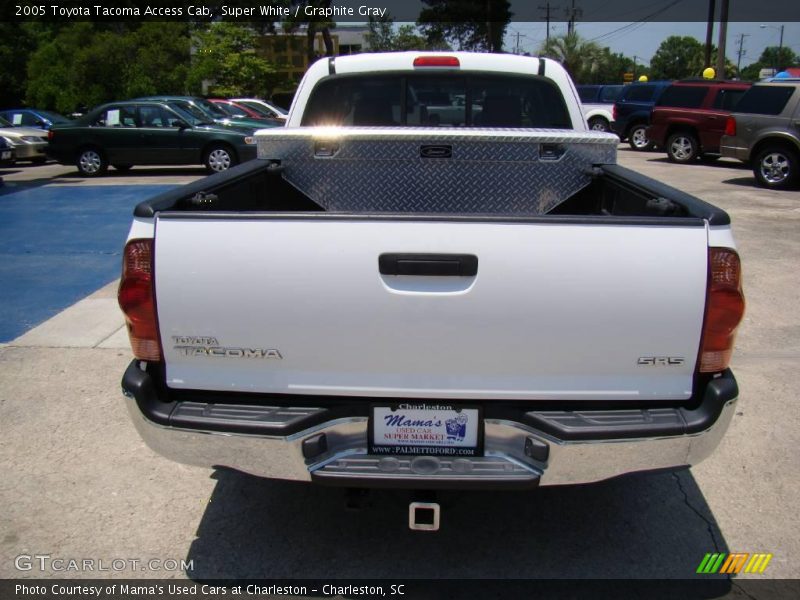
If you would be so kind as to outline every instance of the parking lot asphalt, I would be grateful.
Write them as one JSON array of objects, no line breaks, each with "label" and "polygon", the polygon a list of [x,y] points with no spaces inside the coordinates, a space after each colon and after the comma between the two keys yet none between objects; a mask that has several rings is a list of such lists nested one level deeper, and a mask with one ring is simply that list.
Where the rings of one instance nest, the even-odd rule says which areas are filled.
[{"label": "parking lot asphalt", "polygon": [[154,195],[173,186],[168,185],[114,186],[73,185],[28,187],[20,184],[9,184],[0,188],[0,308],[0,342],[8,342],[83,298],[119,275],[121,253],[131,221],[132,207],[146,195]]},{"label": "parking lot asphalt", "polygon": [[[800,252],[800,193],[757,189],[750,171],[735,162],[721,161],[713,165],[671,165],[658,153],[637,154],[620,145],[619,163],[693,194],[730,212],[743,264],[747,311],[732,364],[740,386],[740,400],[730,429],[712,458],[686,472],[630,476],[593,485],[541,489],[523,493],[475,493],[444,497],[441,532],[432,534],[407,531],[407,497],[379,491],[358,511],[345,510],[342,491],[261,479],[223,470],[207,470],[174,464],[149,451],[134,431],[119,392],[119,379],[131,356],[113,296],[114,282],[0,348],[0,503],[0,578],[111,575],[107,573],[65,573],[16,570],[13,559],[21,554],[43,553],[68,558],[193,560],[192,572],[153,572],[127,568],[111,576],[170,577],[571,578],[690,578],[707,552],[769,552],[775,555],[764,575],[739,577],[800,578],[800,530],[797,526],[796,501],[800,494],[800,410],[795,391],[800,385],[800,316],[796,308],[800,285],[796,263]],[[128,177],[113,177],[131,185],[175,183],[180,173],[136,175],[135,168]]]}]

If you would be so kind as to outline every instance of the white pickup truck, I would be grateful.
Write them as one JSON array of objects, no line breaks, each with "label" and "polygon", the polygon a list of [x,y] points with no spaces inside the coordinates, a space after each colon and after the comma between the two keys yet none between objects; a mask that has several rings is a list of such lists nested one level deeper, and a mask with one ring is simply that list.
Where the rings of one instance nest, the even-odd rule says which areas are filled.
[{"label": "white pickup truck", "polygon": [[[261,476],[356,488],[383,486],[421,490],[448,488],[501,489],[593,482],[636,471],[680,468],[700,462],[712,452],[730,423],[739,389],[728,366],[744,308],[739,263],[727,213],[694,197],[615,164],[617,137],[587,130],[573,82],[552,60],[505,55],[411,52],[329,58],[316,62],[301,81],[285,127],[259,132],[259,158],[138,204],[125,250],[119,294],[135,357],[121,381],[134,424],[150,447],[167,457],[190,465],[229,467]],[[430,122],[424,98],[463,98],[461,113]],[[411,504],[411,528],[436,529],[438,504]]]}]

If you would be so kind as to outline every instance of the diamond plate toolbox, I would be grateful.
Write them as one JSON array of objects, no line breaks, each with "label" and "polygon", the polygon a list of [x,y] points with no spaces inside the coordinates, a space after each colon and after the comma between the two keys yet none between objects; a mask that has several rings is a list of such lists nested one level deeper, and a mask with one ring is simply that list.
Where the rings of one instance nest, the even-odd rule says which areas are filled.
[{"label": "diamond plate toolbox", "polygon": [[327,211],[353,213],[387,212],[398,213],[416,212],[433,213],[529,215],[545,214],[591,183],[593,165],[616,163],[617,137],[610,134],[564,130],[500,129],[334,128],[313,127],[263,130],[257,133],[259,158],[280,162],[284,168],[284,178]]}]

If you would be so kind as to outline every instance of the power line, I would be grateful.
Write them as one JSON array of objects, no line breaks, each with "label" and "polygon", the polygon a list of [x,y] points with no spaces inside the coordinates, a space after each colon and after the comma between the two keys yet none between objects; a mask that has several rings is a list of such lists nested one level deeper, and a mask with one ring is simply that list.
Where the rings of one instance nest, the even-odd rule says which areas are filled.
[{"label": "power line", "polygon": [[638,14],[657,5],[661,5],[665,0],[659,0],[643,6],[638,6],[637,8],[630,10],[623,11],[625,12],[608,14],[606,7],[600,8],[596,10],[591,10],[587,12],[586,17],[587,21],[592,21],[594,16],[599,14],[603,15],[602,21],[610,22],[622,20],[620,18],[634,13]]},{"label": "power line", "polygon": [[627,33],[645,24],[664,12],[683,1],[684,0],[673,0],[662,8],[650,14],[639,20],[616,29],[591,39],[590,41],[597,41],[608,37],[616,33],[624,31]]}]

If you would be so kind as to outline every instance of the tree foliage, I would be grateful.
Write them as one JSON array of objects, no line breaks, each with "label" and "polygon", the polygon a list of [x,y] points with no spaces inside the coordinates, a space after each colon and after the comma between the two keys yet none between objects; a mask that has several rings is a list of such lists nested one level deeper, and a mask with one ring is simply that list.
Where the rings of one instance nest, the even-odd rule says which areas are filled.
[{"label": "tree foliage", "polygon": [[364,37],[371,51],[396,51],[419,50],[450,50],[449,46],[442,43],[432,45],[427,38],[419,34],[416,27],[412,25],[401,25],[395,32],[393,19],[388,16],[377,18],[370,16],[368,24],[368,32]]},{"label": "tree foliage", "polygon": [[28,80],[26,98],[28,103],[37,106],[53,107],[62,112],[70,112],[80,106],[90,106],[123,96],[125,66],[132,57],[130,39],[125,35],[118,35],[110,31],[98,31],[90,22],[76,22],[63,29],[54,38],[37,49],[28,61]]},{"label": "tree foliage", "polygon": [[188,24],[180,22],[145,22],[135,31],[129,34],[128,44],[135,58],[125,65],[124,97],[160,94],[179,94],[185,92],[190,59],[190,41]]},{"label": "tree foliage", "polygon": [[691,76],[699,76],[704,68],[704,47],[702,43],[690,36],[670,36],[662,42],[650,62],[651,71],[653,79],[679,79]]},{"label": "tree foliage", "polygon": [[582,83],[589,81],[592,74],[600,71],[600,64],[603,57],[603,50],[595,43],[584,39],[574,32],[562,36],[552,37],[542,45],[539,52],[540,56],[551,58],[561,63],[573,79]]},{"label": "tree foliage", "polygon": [[202,93],[204,81],[210,84],[209,92],[221,96],[231,96],[240,95],[269,97],[278,79],[274,66],[257,52],[257,33],[245,24],[234,22],[212,22],[206,28],[196,31],[192,40],[194,55],[188,72],[187,83],[190,90],[195,93]]},{"label": "tree foliage", "polygon": [[511,18],[510,3],[506,0],[422,0],[429,7],[422,10],[417,22],[431,48],[440,47],[445,45],[454,47],[460,50],[498,52],[502,51],[504,35]]},{"label": "tree foliage", "polygon": [[[705,67],[704,56],[704,45],[696,39],[690,36],[670,36],[662,42],[650,62],[651,73],[653,79],[677,79],[693,77],[701,77]],[[734,64],[726,58],[725,63],[725,73],[716,75],[720,77],[731,78],[736,76],[736,69]],[[712,65],[716,64],[717,49],[712,46],[711,61]]]},{"label": "tree foliage", "polygon": [[0,106],[12,106],[18,104],[25,95],[27,78],[27,67],[28,59],[42,41],[46,40],[44,27],[38,22],[28,22],[20,24],[8,22],[0,22],[0,64],[4,65],[0,71]]},{"label": "tree foliage", "polygon": [[28,104],[68,113],[79,107],[89,107],[103,102],[145,94],[166,93],[179,93],[184,91],[189,52],[188,24],[172,22],[133,24],[99,24],[87,22],[76,22],[63,27],[51,38],[41,43],[28,59],[25,98]]},{"label": "tree foliage", "polygon": [[[323,16],[305,16],[305,7],[310,7],[316,9],[330,9],[333,0],[290,0],[293,7],[300,7],[300,11],[290,10],[290,16],[283,24],[284,30],[288,32],[296,31],[299,27],[304,26],[306,31],[307,56],[309,65],[319,58],[315,46],[317,32],[321,33],[325,49],[325,56],[333,56],[335,49],[330,31],[336,26],[335,22]],[[295,14],[299,15],[296,19]]]},{"label": "tree foliage", "polygon": [[742,69],[741,77],[746,80],[755,81],[759,79],[759,74],[762,69],[774,69],[778,71],[784,68],[800,64],[800,57],[789,47],[770,46],[765,48],[758,60]]},{"label": "tree foliage", "polygon": [[395,36],[393,19],[388,16],[384,16],[377,18],[370,16],[368,22],[368,33],[365,34],[365,40],[370,50],[376,52],[390,51],[394,49],[394,42]]},{"label": "tree foliage", "polygon": [[634,61],[620,53],[612,53],[609,47],[604,47],[598,56],[595,64],[595,68],[588,73],[584,75],[585,79],[580,79],[581,83],[622,83],[624,80],[625,73],[632,73],[637,77],[645,73],[645,68],[638,64],[634,70]]},{"label": "tree foliage", "polygon": [[[573,32],[561,36],[553,37],[541,45],[538,51],[539,56],[551,58],[562,64],[576,83],[583,84],[623,84],[625,73],[634,73],[634,60],[620,53],[614,53],[607,47],[601,47],[596,43],[581,38],[579,34]],[[635,71],[637,77],[649,71],[642,65],[637,65]]]}]

